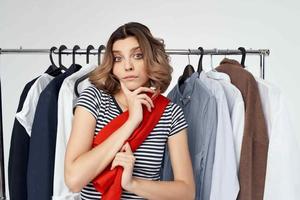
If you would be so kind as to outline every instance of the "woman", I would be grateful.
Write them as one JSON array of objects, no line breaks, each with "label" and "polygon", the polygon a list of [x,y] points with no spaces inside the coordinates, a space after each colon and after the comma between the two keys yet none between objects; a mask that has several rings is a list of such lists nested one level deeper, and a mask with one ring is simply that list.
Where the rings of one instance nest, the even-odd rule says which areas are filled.
[{"label": "woman", "polygon": [[[150,113],[155,109],[154,100],[159,93],[165,91],[170,84],[172,68],[169,64],[163,43],[153,37],[149,29],[143,24],[132,22],[119,27],[109,38],[102,64],[91,74],[90,81],[94,84],[82,93],[77,103],[73,121],[71,136],[68,143],[65,161],[65,182],[72,192],[81,192],[81,199],[101,199],[103,194],[97,191],[94,182],[100,174],[119,167],[123,170],[121,174],[122,199],[138,198],[136,199],[194,199],[195,187],[187,141],[186,123],[181,108],[170,101],[166,106],[158,122],[138,148],[133,152],[128,142],[131,135],[141,124],[149,119],[143,118],[143,107]],[[94,139],[100,135],[103,128],[116,117],[128,111],[128,118],[123,124],[98,145],[94,145]],[[174,177],[174,181],[159,181],[164,149],[168,142]]]}]

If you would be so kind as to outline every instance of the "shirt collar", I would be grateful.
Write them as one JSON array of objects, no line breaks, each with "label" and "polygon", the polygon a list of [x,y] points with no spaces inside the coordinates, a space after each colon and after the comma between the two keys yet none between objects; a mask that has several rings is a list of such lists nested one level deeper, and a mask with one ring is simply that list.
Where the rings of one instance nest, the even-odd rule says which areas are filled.
[{"label": "shirt collar", "polygon": [[227,74],[222,72],[214,71],[213,70],[206,73],[206,75],[210,78],[217,80],[224,80],[228,82],[231,82],[230,76]]},{"label": "shirt collar", "polygon": [[[176,86],[177,92],[179,95],[180,101],[183,105],[187,104],[190,100],[193,92],[195,83],[196,83],[196,78],[197,80],[199,75],[198,72],[194,72],[180,87],[179,85],[179,79]],[[184,90],[182,91],[181,92],[181,87],[184,87]]]}]

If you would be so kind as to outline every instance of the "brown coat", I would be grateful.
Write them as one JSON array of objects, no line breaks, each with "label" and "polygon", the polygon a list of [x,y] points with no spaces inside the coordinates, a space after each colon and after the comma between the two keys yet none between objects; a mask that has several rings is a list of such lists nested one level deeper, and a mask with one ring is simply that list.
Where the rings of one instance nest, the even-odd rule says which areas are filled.
[{"label": "brown coat", "polygon": [[266,170],[268,147],[269,140],[268,139],[267,128],[264,116],[257,84],[255,79],[251,73],[244,69],[242,67],[237,61],[228,59],[225,58],[216,69],[220,72],[223,72],[229,75],[231,79],[231,83],[239,89],[243,98],[245,106],[245,124],[241,151],[239,173],[240,191],[238,197],[239,200],[263,200]]}]

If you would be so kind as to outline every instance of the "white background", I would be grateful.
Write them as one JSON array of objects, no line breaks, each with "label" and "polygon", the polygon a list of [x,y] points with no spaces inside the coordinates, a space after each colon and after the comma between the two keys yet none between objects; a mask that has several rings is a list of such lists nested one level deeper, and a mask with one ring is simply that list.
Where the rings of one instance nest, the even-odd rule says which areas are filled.
[{"label": "white background", "polygon": [[[300,113],[300,97],[299,93],[300,81],[299,57],[300,41],[300,28],[299,24],[300,16],[300,2],[290,0],[282,1],[275,0],[259,1],[255,0],[243,1],[179,1],[174,0],[164,1],[139,1],[135,0],[121,1],[113,1],[91,0],[87,1],[73,0],[53,0],[49,1],[43,0],[38,1],[30,0],[25,1],[7,0],[0,0],[0,48],[43,48],[64,44],[71,48],[77,44],[82,48],[86,48],[90,43],[97,48],[101,44],[105,44],[111,33],[118,27],[126,22],[135,21],[143,23],[150,28],[154,36],[164,39],[167,49],[195,49],[201,46],[206,49],[216,48],[225,49],[235,49],[241,46],[254,49],[265,48],[270,49],[271,53],[266,59],[266,80],[278,86],[283,92],[286,98],[296,132],[300,139],[300,124],[298,113]],[[48,55],[44,54],[33,55],[15,54],[9,55],[0,55],[0,69],[2,93],[5,165],[6,172],[12,126],[20,95],[26,83],[45,71],[50,63]],[[188,61],[187,56],[172,56],[172,65],[174,69],[173,80],[167,92],[173,87]],[[246,64],[255,76],[259,76],[259,56],[247,56]],[[212,60],[209,55],[204,58],[205,71],[210,70],[211,61],[215,67],[225,56],[214,56]],[[198,56],[190,56],[191,64],[197,66]],[[64,56],[63,61],[64,65],[69,65],[71,58]],[[85,57],[81,56],[80,63],[84,64]],[[96,63],[96,57],[91,56],[92,62]],[[232,58],[240,59],[240,56],[228,56]]]}]

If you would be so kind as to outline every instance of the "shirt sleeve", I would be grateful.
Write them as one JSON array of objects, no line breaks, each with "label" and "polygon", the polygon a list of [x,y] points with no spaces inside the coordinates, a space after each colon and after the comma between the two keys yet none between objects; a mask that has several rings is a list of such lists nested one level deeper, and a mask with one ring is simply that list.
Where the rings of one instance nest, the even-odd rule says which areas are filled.
[{"label": "shirt sleeve", "polygon": [[169,134],[169,137],[175,134],[188,127],[188,124],[186,122],[183,111],[181,107],[174,103],[172,103],[172,115],[171,130]]},{"label": "shirt sleeve", "polygon": [[101,98],[101,94],[99,90],[94,86],[89,86],[91,87],[86,88],[80,95],[75,106],[77,109],[77,106],[81,106],[85,108],[97,119],[99,113]]}]

